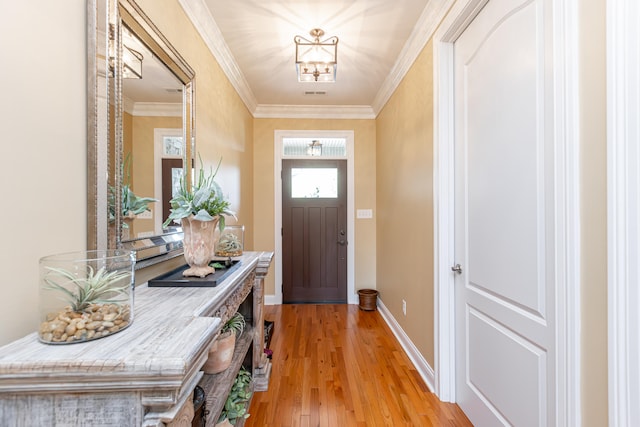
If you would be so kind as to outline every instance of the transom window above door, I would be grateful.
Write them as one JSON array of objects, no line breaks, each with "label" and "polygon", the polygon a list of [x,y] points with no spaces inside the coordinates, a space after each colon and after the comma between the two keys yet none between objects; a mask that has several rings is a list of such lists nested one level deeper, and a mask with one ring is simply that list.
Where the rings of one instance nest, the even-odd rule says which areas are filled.
[{"label": "transom window above door", "polygon": [[283,157],[312,157],[343,158],[347,158],[346,138],[308,138],[283,138]]}]

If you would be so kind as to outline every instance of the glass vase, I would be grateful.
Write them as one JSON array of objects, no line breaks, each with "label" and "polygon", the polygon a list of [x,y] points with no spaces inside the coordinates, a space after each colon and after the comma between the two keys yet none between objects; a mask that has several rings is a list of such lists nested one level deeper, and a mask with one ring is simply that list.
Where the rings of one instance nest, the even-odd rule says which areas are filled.
[{"label": "glass vase", "polygon": [[38,331],[38,338],[41,342],[49,344],[69,344],[89,341],[108,336],[126,329],[133,321],[134,281],[135,252],[122,250],[96,250],[59,254],[40,258],[40,278],[39,301],[40,323]]},{"label": "glass vase", "polygon": [[234,257],[242,255],[244,246],[244,225],[229,225],[231,226],[226,226],[220,234],[215,247],[215,256],[220,257]]}]

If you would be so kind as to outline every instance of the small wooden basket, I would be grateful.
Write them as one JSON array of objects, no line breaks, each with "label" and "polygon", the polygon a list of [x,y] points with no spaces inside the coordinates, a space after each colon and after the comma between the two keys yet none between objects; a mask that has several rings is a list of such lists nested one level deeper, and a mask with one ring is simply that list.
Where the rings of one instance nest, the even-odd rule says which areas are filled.
[{"label": "small wooden basket", "polygon": [[359,301],[359,309],[367,311],[372,311],[376,310],[377,306],[377,301],[378,291],[371,289],[358,289]]}]

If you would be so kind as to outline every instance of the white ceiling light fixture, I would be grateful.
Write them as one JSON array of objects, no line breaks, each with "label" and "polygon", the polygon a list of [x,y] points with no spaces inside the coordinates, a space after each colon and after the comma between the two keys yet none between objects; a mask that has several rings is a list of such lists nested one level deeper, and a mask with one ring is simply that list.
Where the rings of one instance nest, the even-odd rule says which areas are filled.
[{"label": "white ceiling light fixture", "polygon": [[319,140],[313,140],[311,144],[308,145],[307,150],[307,155],[310,156],[321,156],[322,154],[322,145]]},{"label": "white ceiling light fixture", "polygon": [[295,60],[299,82],[335,82],[336,78],[337,64],[337,51],[338,37],[334,36],[320,42],[320,37],[324,36],[324,31],[316,27],[310,31],[313,41],[307,39],[301,36],[294,37],[296,48]]}]

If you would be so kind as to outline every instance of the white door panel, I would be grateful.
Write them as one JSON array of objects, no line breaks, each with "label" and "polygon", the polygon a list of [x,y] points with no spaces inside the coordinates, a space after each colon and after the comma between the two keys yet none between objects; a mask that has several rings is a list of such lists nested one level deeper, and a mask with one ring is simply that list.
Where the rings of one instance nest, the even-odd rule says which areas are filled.
[{"label": "white door panel", "polygon": [[[469,330],[469,341],[468,356],[469,364],[467,381],[488,407],[503,423],[518,426],[539,426],[544,416],[544,387],[547,364],[545,351],[516,333],[512,329],[500,324],[470,307],[466,317]],[[488,349],[500,349],[500,351],[485,351]],[[495,376],[494,372],[501,372],[500,376]]]},{"label": "white door panel", "polygon": [[550,0],[520,1],[490,0],[455,43],[456,148],[456,261],[464,267],[456,282],[457,401],[476,426],[506,425],[529,426],[553,425],[553,417],[548,414],[554,399],[554,292],[553,203],[552,110],[549,69],[550,20],[544,15]]}]

